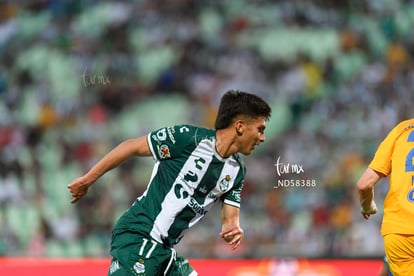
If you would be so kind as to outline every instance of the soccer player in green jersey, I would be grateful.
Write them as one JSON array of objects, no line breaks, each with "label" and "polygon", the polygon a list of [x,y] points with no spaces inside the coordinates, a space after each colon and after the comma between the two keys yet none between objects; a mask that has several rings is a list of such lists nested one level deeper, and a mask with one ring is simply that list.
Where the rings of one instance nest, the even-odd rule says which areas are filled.
[{"label": "soccer player in green jersey", "polygon": [[77,202],[97,179],[132,156],[152,156],[156,161],[146,190],[118,220],[112,232],[111,251],[112,261],[108,274],[112,276],[123,275],[197,275],[186,259],[177,255],[173,247],[183,237],[183,233],[199,221],[217,200],[222,201],[221,219],[222,229],[220,236],[227,241],[233,250],[238,247],[244,235],[239,223],[240,196],[246,171],[239,154],[249,155],[257,145],[264,142],[266,122],[270,118],[271,109],[265,101],[256,95],[245,92],[231,90],[224,94],[221,100],[215,124],[215,130],[188,125],[179,125],[158,129],[138,138],[125,140],[102,158],[84,175],[76,179],[68,185],[72,198],[71,203]]}]

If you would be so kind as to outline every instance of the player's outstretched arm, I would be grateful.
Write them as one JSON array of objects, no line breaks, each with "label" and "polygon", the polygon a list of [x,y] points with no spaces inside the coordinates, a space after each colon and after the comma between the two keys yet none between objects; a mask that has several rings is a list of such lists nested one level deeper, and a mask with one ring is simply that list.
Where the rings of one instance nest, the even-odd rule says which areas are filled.
[{"label": "player's outstretched arm", "polygon": [[82,176],[77,178],[68,185],[68,188],[72,196],[71,203],[76,203],[80,198],[86,194],[90,186],[99,178],[107,172],[118,166],[127,159],[132,156],[151,156],[151,152],[147,143],[147,136],[142,136],[138,138],[125,140],[107,154],[94,165],[86,174]]},{"label": "player's outstretched arm", "polygon": [[222,225],[222,230],[219,235],[227,242],[231,245],[231,249],[234,250],[239,246],[244,236],[244,232],[239,224],[240,210],[239,208],[227,204],[223,204],[222,211],[221,221]]},{"label": "player's outstretched arm", "polygon": [[364,218],[367,219],[373,214],[376,214],[377,208],[374,199],[374,187],[377,182],[382,178],[382,175],[370,168],[367,168],[357,183],[358,194],[361,207],[361,213]]}]

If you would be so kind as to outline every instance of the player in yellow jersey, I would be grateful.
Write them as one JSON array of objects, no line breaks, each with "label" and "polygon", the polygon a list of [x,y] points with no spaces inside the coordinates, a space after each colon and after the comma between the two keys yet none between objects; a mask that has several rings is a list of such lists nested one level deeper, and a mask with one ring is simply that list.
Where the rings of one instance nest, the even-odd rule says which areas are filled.
[{"label": "player in yellow jersey", "polygon": [[384,201],[384,213],[381,230],[381,233],[384,238],[384,246],[390,269],[394,276],[409,276],[414,275],[414,119],[410,119],[401,122],[391,130],[379,146],[373,159],[366,170],[358,181],[357,185],[362,214],[365,219],[367,219],[378,211],[374,199],[374,185],[378,183],[383,177],[390,176],[389,180],[390,184],[389,191]]}]

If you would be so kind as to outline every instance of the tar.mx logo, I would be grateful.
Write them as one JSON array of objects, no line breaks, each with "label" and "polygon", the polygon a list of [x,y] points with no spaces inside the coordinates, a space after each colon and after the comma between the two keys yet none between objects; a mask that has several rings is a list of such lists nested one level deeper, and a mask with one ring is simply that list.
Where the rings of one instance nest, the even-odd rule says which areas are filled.
[{"label": "tar.mx logo", "polygon": [[299,174],[304,172],[304,170],[303,165],[295,163],[282,163],[281,160],[280,155],[277,159],[276,163],[273,165],[277,168],[276,169],[278,176],[282,176],[284,174]]},{"label": "tar.mx logo", "polygon": [[87,71],[87,69],[84,69],[81,76],[85,87],[98,85],[103,86],[110,84],[110,80],[108,76],[95,74],[89,74]]},{"label": "tar.mx logo", "polygon": [[304,175],[305,171],[303,164],[296,163],[282,162],[280,155],[276,161],[274,165],[276,169],[276,172],[278,176],[277,185],[274,186],[274,188],[302,187],[307,187],[307,188],[316,186],[316,179],[309,179],[301,178],[300,175]]}]

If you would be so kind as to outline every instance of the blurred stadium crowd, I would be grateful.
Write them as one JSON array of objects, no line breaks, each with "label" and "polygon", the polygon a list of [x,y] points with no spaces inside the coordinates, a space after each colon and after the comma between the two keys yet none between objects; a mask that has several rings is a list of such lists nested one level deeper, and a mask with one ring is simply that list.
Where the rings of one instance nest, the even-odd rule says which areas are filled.
[{"label": "blurred stadium crowd", "polygon": [[[246,159],[248,173],[242,198],[242,221],[246,237],[240,250],[231,252],[219,236],[219,207],[213,209],[200,224],[190,231],[177,247],[178,253],[190,258],[330,257],[378,257],[383,255],[382,238],[379,233],[382,212],[366,222],[361,217],[356,195],[355,184],[384,135],[397,121],[413,116],[414,1],[392,0],[364,1],[283,1],[257,0],[253,1],[145,0],[123,1],[38,0],[34,1],[0,1],[0,255],[65,257],[80,256],[108,256],[108,244],[113,223],[145,188],[153,163],[151,158],[133,159],[103,177],[77,205],[71,205],[67,185],[123,139],[142,135],[153,129],[178,123],[196,124],[212,127],[219,98],[226,90],[235,89],[255,92],[271,102],[273,112],[267,131],[267,142]],[[305,171],[277,174],[276,161],[300,165]],[[299,180],[315,182],[315,187],[281,187],[281,180]],[[387,189],[386,179],[375,190],[379,209]]]}]

